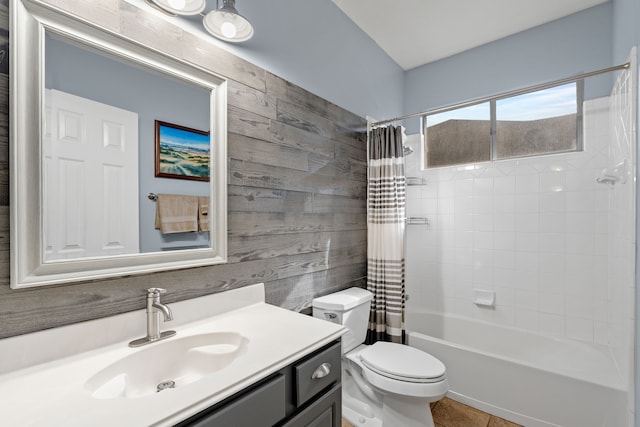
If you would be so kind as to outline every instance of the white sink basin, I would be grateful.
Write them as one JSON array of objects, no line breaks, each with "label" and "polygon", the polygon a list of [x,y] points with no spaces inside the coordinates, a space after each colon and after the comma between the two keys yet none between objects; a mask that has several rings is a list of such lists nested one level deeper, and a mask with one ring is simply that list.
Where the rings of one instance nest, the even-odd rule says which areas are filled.
[{"label": "white sink basin", "polygon": [[180,387],[197,381],[205,376],[225,368],[247,351],[248,339],[236,332],[217,332],[172,338],[165,341],[160,341],[141,348],[134,353],[119,360],[96,373],[85,383],[85,388],[96,399],[135,398],[151,395],[164,390]]}]

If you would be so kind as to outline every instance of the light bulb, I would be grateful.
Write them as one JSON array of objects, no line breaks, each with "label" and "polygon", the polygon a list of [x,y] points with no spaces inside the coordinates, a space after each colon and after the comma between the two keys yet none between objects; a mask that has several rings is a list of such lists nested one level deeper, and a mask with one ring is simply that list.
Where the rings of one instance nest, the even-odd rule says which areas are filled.
[{"label": "light bulb", "polygon": [[220,29],[223,35],[228,38],[232,38],[236,36],[237,32],[237,30],[236,26],[232,23],[227,21],[222,24]]},{"label": "light bulb", "polygon": [[222,40],[230,42],[241,42],[249,40],[253,34],[253,28],[249,22],[245,18],[238,14],[227,9],[221,8],[209,12],[204,17],[202,22],[206,30],[212,35]]},{"label": "light bulb", "polygon": [[169,5],[173,8],[177,10],[181,10],[185,8],[186,4],[186,0],[168,0]]}]

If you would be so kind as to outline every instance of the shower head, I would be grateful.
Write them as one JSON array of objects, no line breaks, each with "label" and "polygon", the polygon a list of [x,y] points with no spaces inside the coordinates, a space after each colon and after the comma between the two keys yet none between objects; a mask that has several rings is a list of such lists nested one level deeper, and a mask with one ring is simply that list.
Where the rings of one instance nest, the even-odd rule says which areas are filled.
[{"label": "shower head", "polygon": [[412,148],[408,146],[404,146],[403,144],[403,155],[406,156],[407,156],[413,153],[414,152],[413,148]]}]

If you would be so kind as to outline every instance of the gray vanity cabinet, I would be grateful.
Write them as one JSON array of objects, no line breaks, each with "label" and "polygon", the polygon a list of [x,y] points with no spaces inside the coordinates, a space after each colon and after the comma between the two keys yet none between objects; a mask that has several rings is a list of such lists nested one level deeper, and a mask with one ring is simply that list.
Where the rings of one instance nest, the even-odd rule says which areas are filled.
[{"label": "gray vanity cabinet", "polygon": [[254,385],[195,415],[177,425],[179,427],[320,427],[341,427],[341,348],[340,341],[336,341],[304,357]]},{"label": "gray vanity cabinet", "polygon": [[288,421],[281,425],[284,427],[341,427],[341,384],[338,383],[319,398],[315,400],[307,407],[298,413]]}]

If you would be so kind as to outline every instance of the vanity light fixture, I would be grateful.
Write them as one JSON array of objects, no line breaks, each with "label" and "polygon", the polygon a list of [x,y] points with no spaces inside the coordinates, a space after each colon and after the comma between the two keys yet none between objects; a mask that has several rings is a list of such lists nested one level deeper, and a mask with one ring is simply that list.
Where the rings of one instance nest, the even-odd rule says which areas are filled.
[{"label": "vanity light fixture", "polygon": [[232,42],[240,42],[249,40],[253,35],[254,30],[251,24],[248,20],[238,13],[235,7],[235,0],[223,0],[223,5],[217,9],[206,14],[203,20],[203,24],[207,31],[214,36],[222,40]]},{"label": "vanity light fixture", "polygon": [[147,4],[154,6],[173,16],[180,15],[194,15],[202,13],[206,5],[206,0],[145,0]]},{"label": "vanity light fixture", "polygon": [[171,16],[184,15],[195,15],[199,14],[203,16],[203,24],[206,30],[215,37],[228,42],[243,42],[249,40],[253,35],[254,31],[252,25],[246,18],[239,14],[235,6],[235,0],[222,0],[222,5],[207,13],[202,13],[206,5],[206,0],[144,0],[147,4],[160,10]]}]

